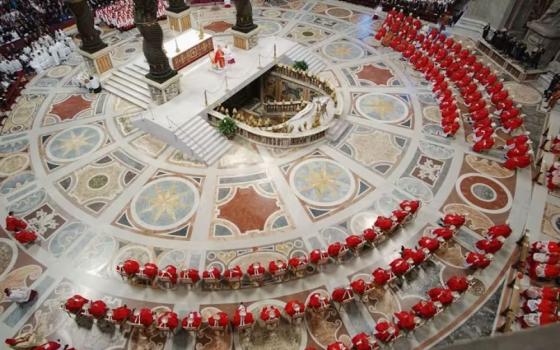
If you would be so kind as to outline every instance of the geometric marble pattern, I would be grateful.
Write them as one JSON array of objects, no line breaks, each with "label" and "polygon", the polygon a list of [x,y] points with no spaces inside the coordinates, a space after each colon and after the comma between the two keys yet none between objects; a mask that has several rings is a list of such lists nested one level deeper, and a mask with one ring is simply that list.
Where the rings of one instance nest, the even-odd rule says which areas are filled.
[{"label": "geometric marble pattern", "polygon": [[304,45],[310,45],[326,39],[333,34],[332,32],[321,29],[317,27],[306,25],[298,25],[289,32],[286,36],[286,38],[296,41]]},{"label": "geometric marble pattern", "polygon": [[[409,143],[409,139],[405,137],[363,126],[355,126],[347,133],[347,137],[335,147],[359,163],[383,175],[388,175],[393,168],[398,165]],[[371,152],[372,148],[378,150],[377,152]]]},{"label": "geometric marble pattern", "polygon": [[393,71],[382,63],[378,62],[374,63],[373,62],[357,66],[352,66],[344,70],[344,72],[349,81],[352,85],[363,86],[401,86],[402,82],[395,77]]},{"label": "geometric marble pattern", "polygon": [[131,206],[131,212],[133,217],[143,226],[148,228],[164,230],[179,225],[189,219],[194,213],[198,204],[198,192],[195,186],[188,181],[177,177],[165,177],[153,181],[134,197]]},{"label": "geometric marble pattern", "polygon": [[17,102],[12,108],[12,110],[9,114],[2,128],[2,135],[24,131],[29,129],[31,126],[37,113],[41,107],[47,96],[45,94],[27,94],[20,97]]},{"label": "geometric marble pattern", "polygon": [[547,235],[556,240],[560,239],[560,207],[550,203],[546,203],[544,215],[542,221],[542,232]]},{"label": "geometric marble pattern", "polygon": [[200,197],[200,189],[205,178],[198,176],[186,176],[182,174],[170,173],[160,170],[136,192],[129,203],[125,206],[125,210],[116,218],[115,225],[133,230],[140,233],[151,235],[166,235],[170,237],[181,237],[188,238],[191,232],[195,214],[198,209]]},{"label": "geometric marble pattern", "polygon": [[282,165],[281,169],[284,173],[291,189],[306,209],[307,214],[314,220],[326,217],[346,207],[365,195],[375,188],[371,184],[352,173],[324,154],[318,150],[305,158],[289,164]]},{"label": "geometric marble pattern", "polygon": [[[3,219],[9,209],[27,220],[39,234],[38,243],[28,247],[19,246],[10,234],[0,230],[0,285],[30,285],[40,291],[40,299],[28,307],[19,307],[0,301],[0,334],[10,335],[34,328],[50,339],[60,339],[79,349],[171,349],[228,350],[272,348],[290,350],[312,346],[320,350],[336,339],[344,341],[360,331],[371,332],[379,318],[408,307],[451,274],[465,274],[464,257],[487,227],[508,220],[518,236],[527,219],[531,180],[528,169],[512,172],[487,155],[473,155],[467,143],[437,136],[440,120],[436,102],[424,77],[371,37],[382,20],[371,20],[372,10],[333,0],[252,1],[255,20],[261,28],[259,40],[273,40],[273,36],[289,38],[306,46],[311,56],[318,56],[323,67],[319,76],[335,84],[343,119],[350,125],[337,139],[291,149],[271,148],[234,137],[230,151],[208,166],[132,126],[131,120],[141,109],[110,93],[88,94],[77,86],[74,78],[84,69],[80,55],[35,77],[14,106],[0,134],[0,214]],[[81,328],[59,308],[61,300],[75,293],[104,300],[111,306],[148,307],[155,310],[174,310],[182,315],[196,309],[204,314],[221,309],[231,314],[241,300],[255,313],[266,303],[281,307],[292,298],[304,302],[315,291],[329,293],[361,274],[369,275],[374,267],[386,266],[402,246],[411,246],[447,212],[467,213],[467,223],[445,250],[412,274],[400,288],[388,288],[365,303],[358,302],[328,310],[322,317],[309,315],[301,326],[295,327],[283,321],[275,335],[256,325],[251,345],[243,344],[237,331],[219,335],[209,330],[193,337],[181,332],[167,338],[138,332],[109,334]],[[126,285],[116,273],[114,265],[128,259],[202,269],[211,266],[244,268],[256,260],[266,266],[271,259],[287,259],[341,240],[370,226],[378,215],[388,215],[404,198],[418,198],[423,201],[419,216],[405,228],[360,256],[298,280],[281,283],[266,278],[264,287],[242,285],[241,290],[142,289]],[[471,317],[497,289],[514,248],[514,240],[508,240],[490,268],[476,275],[476,293],[463,298],[429,325],[399,340],[399,349],[428,349]],[[233,40],[226,30],[235,20],[235,9],[200,5],[193,16],[193,27],[221,33],[213,38],[216,43],[232,45]],[[121,33],[103,26],[105,41],[110,42],[116,68],[141,56],[141,36],[137,29]],[[537,220],[548,236],[558,238],[557,226],[560,204],[556,199],[546,207],[544,220]],[[165,21],[161,21],[166,40],[174,38]],[[512,84],[516,99],[521,99],[524,89]],[[282,92],[294,97],[298,92],[286,85]],[[532,103],[538,99],[532,95],[523,102]]]},{"label": "geometric marble pattern", "polygon": [[358,112],[362,115],[380,122],[391,123],[395,123],[401,121],[408,116],[408,107],[403,101],[391,95],[379,94],[371,94],[361,96],[356,101]]},{"label": "geometric marble pattern", "polygon": [[269,234],[280,230],[284,230],[291,226],[291,221],[284,211],[282,203],[274,186],[265,173],[247,175],[243,177],[219,177],[220,185],[217,189],[215,216],[213,227],[210,238],[216,239],[234,236],[250,238],[256,235]]},{"label": "geometric marble pattern", "polygon": [[94,213],[99,213],[112,201],[135,179],[138,174],[138,169],[131,168],[121,159],[116,154],[108,155],[92,163],[87,164],[66,177],[62,178],[58,181],[58,185],[77,205],[82,206]]},{"label": "geometric marble pattern", "polygon": [[64,130],[52,138],[49,142],[47,146],[46,152],[49,158],[56,161],[66,162],[76,160],[84,157],[97,150],[103,141],[104,137],[102,130],[92,125],[93,126],[78,126]]}]

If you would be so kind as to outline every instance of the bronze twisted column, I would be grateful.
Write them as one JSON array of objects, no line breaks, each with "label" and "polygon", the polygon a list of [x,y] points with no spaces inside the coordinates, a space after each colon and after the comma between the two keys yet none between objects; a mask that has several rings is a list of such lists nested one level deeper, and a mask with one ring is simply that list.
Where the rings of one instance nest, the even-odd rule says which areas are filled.
[{"label": "bronze twisted column", "polygon": [[82,44],[81,43],[80,49],[91,54],[101,50],[108,46],[103,42],[98,31],[94,27],[94,17],[90,8],[86,0],[65,0],[65,1],[75,18],[77,28],[80,35]]},{"label": "bronze twisted column", "polygon": [[244,33],[248,33],[258,27],[253,21],[252,6],[250,0],[233,0],[236,10],[236,24],[232,28],[233,30],[238,31]]},{"label": "bronze twisted column", "polygon": [[134,20],[136,25],[143,37],[143,51],[146,59],[149,65],[149,72],[145,77],[159,83],[163,83],[178,73],[170,67],[169,60],[163,49],[163,32],[161,27],[157,21],[157,1],[153,0],[134,0]]},{"label": "bronze twisted column", "polygon": [[167,8],[168,11],[176,13],[179,13],[188,9],[189,7],[185,2],[185,0],[169,0],[169,5]]}]

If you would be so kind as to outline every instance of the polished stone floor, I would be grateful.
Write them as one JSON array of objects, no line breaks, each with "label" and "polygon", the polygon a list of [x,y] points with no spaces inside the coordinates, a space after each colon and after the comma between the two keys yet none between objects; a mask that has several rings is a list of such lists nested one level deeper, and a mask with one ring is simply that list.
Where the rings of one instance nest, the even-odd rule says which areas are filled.
[{"label": "polished stone floor", "polygon": [[[39,244],[24,249],[0,229],[0,288],[28,285],[40,291],[38,301],[23,308],[0,299],[0,334],[9,335],[32,329],[51,339],[61,339],[79,349],[304,349],[307,345],[322,348],[336,339],[346,339],[361,331],[371,332],[377,320],[412,305],[453,273],[465,274],[463,254],[471,250],[485,228],[508,220],[518,237],[526,223],[531,189],[530,169],[513,172],[500,166],[502,155],[497,151],[481,156],[470,151],[470,129],[462,129],[454,140],[439,137],[439,110],[426,81],[391,51],[371,38],[380,21],[371,21],[371,10],[331,1],[276,1],[274,6],[254,2],[255,20],[261,28],[260,40],[271,40],[271,36],[285,37],[304,45],[324,67],[321,76],[336,85],[343,95],[344,117],[352,125],[339,139],[298,149],[282,150],[256,146],[237,137],[231,150],[216,163],[207,167],[131,126],[130,119],[141,110],[111,93],[87,94],[73,80],[83,70],[79,56],[34,78],[14,109],[0,136],[0,192],[3,218],[9,209],[27,220],[40,234]],[[272,338],[258,328],[250,343],[241,342],[236,332],[216,335],[208,331],[194,338],[182,332],[167,340],[159,335],[107,335],[96,329],[80,329],[60,307],[60,303],[74,293],[105,300],[110,306],[172,308],[182,316],[193,309],[206,313],[218,309],[231,312],[240,300],[254,310],[267,303],[282,306],[289,299],[305,300],[315,290],[329,291],[394,259],[402,245],[410,246],[446,212],[468,213],[468,223],[448,249],[412,276],[401,288],[389,289],[368,303],[357,302],[328,312],[326,317],[309,316],[301,326],[282,325]],[[292,256],[339,241],[370,226],[377,215],[387,214],[404,198],[419,198],[424,204],[415,222],[375,249],[339,265],[330,265],[322,272],[299,280],[256,288],[215,291],[177,289],[168,291],[128,285],[115,272],[116,264],[130,257],[164,266],[170,263],[203,269],[209,266],[227,267]],[[426,349],[452,334],[445,342],[490,332],[486,329],[473,331],[473,322],[460,326],[475,314],[487,328],[492,326],[491,311],[514,248],[515,237],[508,242],[489,269],[475,273],[476,288],[432,323],[397,341],[395,349]],[[229,42],[232,38],[223,32],[236,20],[233,9],[205,9],[196,8],[195,25]],[[122,33],[104,32],[105,41],[112,43],[114,62],[121,65],[141,55],[141,42],[136,31]],[[519,103],[530,106],[539,103],[540,95],[533,89],[510,81],[506,85]],[[546,216],[559,217],[560,203],[546,206]],[[543,230],[558,237],[551,220],[543,222]],[[464,45],[475,45],[466,38]]]}]

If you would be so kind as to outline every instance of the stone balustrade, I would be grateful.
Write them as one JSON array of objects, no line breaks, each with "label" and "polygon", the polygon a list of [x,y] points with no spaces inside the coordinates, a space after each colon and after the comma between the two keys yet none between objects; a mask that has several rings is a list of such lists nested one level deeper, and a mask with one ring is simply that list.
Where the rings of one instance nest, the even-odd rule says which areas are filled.
[{"label": "stone balustrade", "polygon": [[[263,130],[259,128],[255,128],[243,123],[237,123],[237,134],[242,137],[258,144],[281,148],[288,148],[296,146],[308,145],[323,140],[330,125],[326,125],[310,129],[293,134],[288,132],[276,132]],[[228,116],[221,113],[218,111],[214,110],[209,112],[208,113],[208,120],[212,125],[217,126],[220,121]]]},{"label": "stone balustrade", "polygon": [[263,103],[263,108],[266,113],[274,114],[275,113],[296,113],[306,106],[308,102],[301,100],[299,101],[269,101]]},{"label": "stone balustrade", "polygon": [[276,73],[309,85],[314,87],[322,91],[325,95],[331,97],[335,103],[335,106],[338,106],[337,97],[334,87],[328,82],[324,80],[317,76],[305,71],[293,68],[294,67],[282,64],[277,64],[272,70],[273,73]]}]

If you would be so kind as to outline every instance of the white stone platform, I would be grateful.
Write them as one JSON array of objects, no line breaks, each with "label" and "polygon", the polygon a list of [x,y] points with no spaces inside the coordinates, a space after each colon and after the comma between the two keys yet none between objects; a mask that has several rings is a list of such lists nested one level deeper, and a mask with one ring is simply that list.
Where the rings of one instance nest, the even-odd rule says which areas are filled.
[{"label": "white stone platform", "polygon": [[[165,142],[209,164],[216,160],[222,153],[216,151],[229,143],[210,126],[206,123],[200,123],[191,119],[201,119],[205,121],[207,112],[224,101],[255,80],[278,62],[274,58],[274,48],[275,44],[277,59],[298,44],[280,37],[270,37],[265,39],[261,39],[256,47],[250,50],[243,50],[232,48],[236,63],[222,72],[213,71],[208,57],[203,58],[180,71],[181,77],[181,94],[165,104],[151,107],[133,120],[133,125],[151,134]],[[207,94],[207,106],[205,99],[205,90]],[[131,63],[139,66],[139,61]],[[212,132],[205,128],[212,128]]]}]

